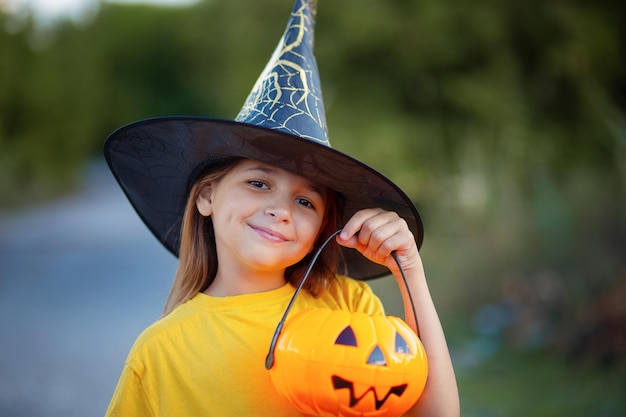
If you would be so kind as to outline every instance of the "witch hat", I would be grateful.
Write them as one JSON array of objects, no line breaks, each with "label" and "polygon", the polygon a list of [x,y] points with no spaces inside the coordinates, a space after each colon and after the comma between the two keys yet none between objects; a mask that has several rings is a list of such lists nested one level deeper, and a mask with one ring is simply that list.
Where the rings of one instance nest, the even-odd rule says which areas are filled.
[{"label": "witch hat", "polygon": [[[154,235],[169,251],[178,256],[182,218],[189,191],[198,172],[215,162],[234,157],[253,159],[276,166],[324,185],[341,194],[345,200],[345,208],[341,221],[342,225],[357,211],[364,208],[378,207],[396,212],[406,220],[420,248],[423,238],[423,228],[419,213],[410,199],[397,185],[372,168],[330,146],[317,66],[313,52],[316,0],[296,0],[285,31],[276,49],[235,120],[223,120],[204,117],[174,116],[141,120],[122,127],[112,133],[105,142],[104,153],[110,169],[137,213]],[[342,248],[344,263],[341,272],[357,279],[369,279],[389,274],[387,269],[366,259],[353,249]]]}]

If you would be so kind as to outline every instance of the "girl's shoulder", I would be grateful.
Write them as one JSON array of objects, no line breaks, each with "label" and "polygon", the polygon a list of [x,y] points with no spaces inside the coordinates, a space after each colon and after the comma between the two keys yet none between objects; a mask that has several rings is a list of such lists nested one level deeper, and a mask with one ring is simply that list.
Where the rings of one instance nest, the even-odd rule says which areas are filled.
[{"label": "girl's shoulder", "polygon": [[354,279],[350,277],[342,275],[336,275],[325,289],[321,292],[317,298],[325,307],[344,309],[351,311],[361,311],[370,314],[384,314],[382,303],[366,282]]},{"label": "girl's shoulder", "polygon": [[129,359],[148,350],[152,347],[160,345],[162,340],[172,340],[174,333],[180,332],[183,328],[185,323],[194,319],[197,315],[197,311],[192,307],[191,303],[187,302],[177,307],[170,313],[158,319],[142,331],[134,342],[129,354]]},{"label": "girl's shoulder", "polygon": [[359,293],[372,292],[371,287],[364,281],[358,280],[345,275],[338,274],[329,282],[328,288],[336,291],[340,290],[341,291],[351,293]]}]

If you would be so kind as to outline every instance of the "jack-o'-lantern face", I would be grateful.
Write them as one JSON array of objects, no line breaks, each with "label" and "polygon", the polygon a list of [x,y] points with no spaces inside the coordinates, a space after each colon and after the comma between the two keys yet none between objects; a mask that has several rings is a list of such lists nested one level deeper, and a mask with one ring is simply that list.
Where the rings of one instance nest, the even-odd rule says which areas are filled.
[{"label": "jack-o'-lantern face", "polygon": [[420,396],[426,382],[427,364],[422,345],[411,329],[400,318],[325,309],[309,309],[296,314],[287,322],[276,347],[274,366],[270,372],[274,383],[280,394],[303,413],[333,416],[385,416],[400,415],[409,409]]},{"label": "jack-o'-lantern face", "polygon": [[[391,395],[401,397],[408,386],[406,382],[390,387],[386,393],[380,391],[381,398],[379,398],[379,392],[372,386],[358,397],[355,391],[355,382],[347,379],[339,375],[333,375],[331,378],[334,390],[346,389],[349,394],[349,406],[353,407],[357,405],[359,401],[371,393],[374,398],[376,411],[380,409]],[[335,341],[335,345],[353,347],[356,351],[360,348],[352,326],[348,325],[339,335]],[[389,365],[385,354],[379,345],[375,344],[367,356],[365,363],[366,365],[385,367]],[[411,352],[406,341],[401,334],[396,332],[395,335],[395,345],[391,354],[395,356],[404,355],[410,355]]]}]

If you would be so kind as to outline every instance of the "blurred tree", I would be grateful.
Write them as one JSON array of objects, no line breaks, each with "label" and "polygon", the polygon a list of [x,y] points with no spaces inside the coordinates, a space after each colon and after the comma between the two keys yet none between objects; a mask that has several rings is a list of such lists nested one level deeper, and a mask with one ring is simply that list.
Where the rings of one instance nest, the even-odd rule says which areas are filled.
[{"label": "blurred tree", "polygon": [[[626,269],[626,140],[625,16],[626,3],[608,0],[531,1],[457,0],[452,2],[393,0],[345,0],[319,3],[316,43],[332,145],[374,166],[396,180],[416,201],[426,220],[427,234],[423,252],[430,266],[434,294],[441,297],[446,311],[469,312],[488,302],[506,298],[511,281],[533,281],[549,276],[562,283],[567,302],[557,308],[564,314],[547,318],[555,326],[614,284]],[[23,201],[56,192],[79,174],[82,163],[99,154],[104,139],[115,127],[141,118],[172,114],[187,114],[234,118],[283,31],[291,0],[207,0],[183,9],[104,3],[91,23],[61,22],[43,32],[28,19],[21,21],[0,12],[0,160],[0,202]],[[542,297],[540,284],[532,293],[538,299]]]}]

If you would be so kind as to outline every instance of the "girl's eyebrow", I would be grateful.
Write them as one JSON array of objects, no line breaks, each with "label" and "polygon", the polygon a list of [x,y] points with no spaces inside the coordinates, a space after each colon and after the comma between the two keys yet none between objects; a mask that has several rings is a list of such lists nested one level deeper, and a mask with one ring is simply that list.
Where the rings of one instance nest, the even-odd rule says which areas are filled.
[{"label": "girl's eyebrow", "polygon": [[[245,169],[245,171],[260,171],[266,174],[275,175],[279,175],[278,170],[267,166],[259,165],[257,166],[253,166],[249,168]],[[305,178],[306,183],[308,188],[313,192],[317,193],[322,199],[325,195],[324,188],[319,186]]]},{"label": "girl's eyebrow", "polygon": [[276,174],[277,171],[274,169],[270,167],[258,165],[259,166],[252,166],[248,168],[245,169],[245,171],[261,171],[265,173],[272,174]]}]

